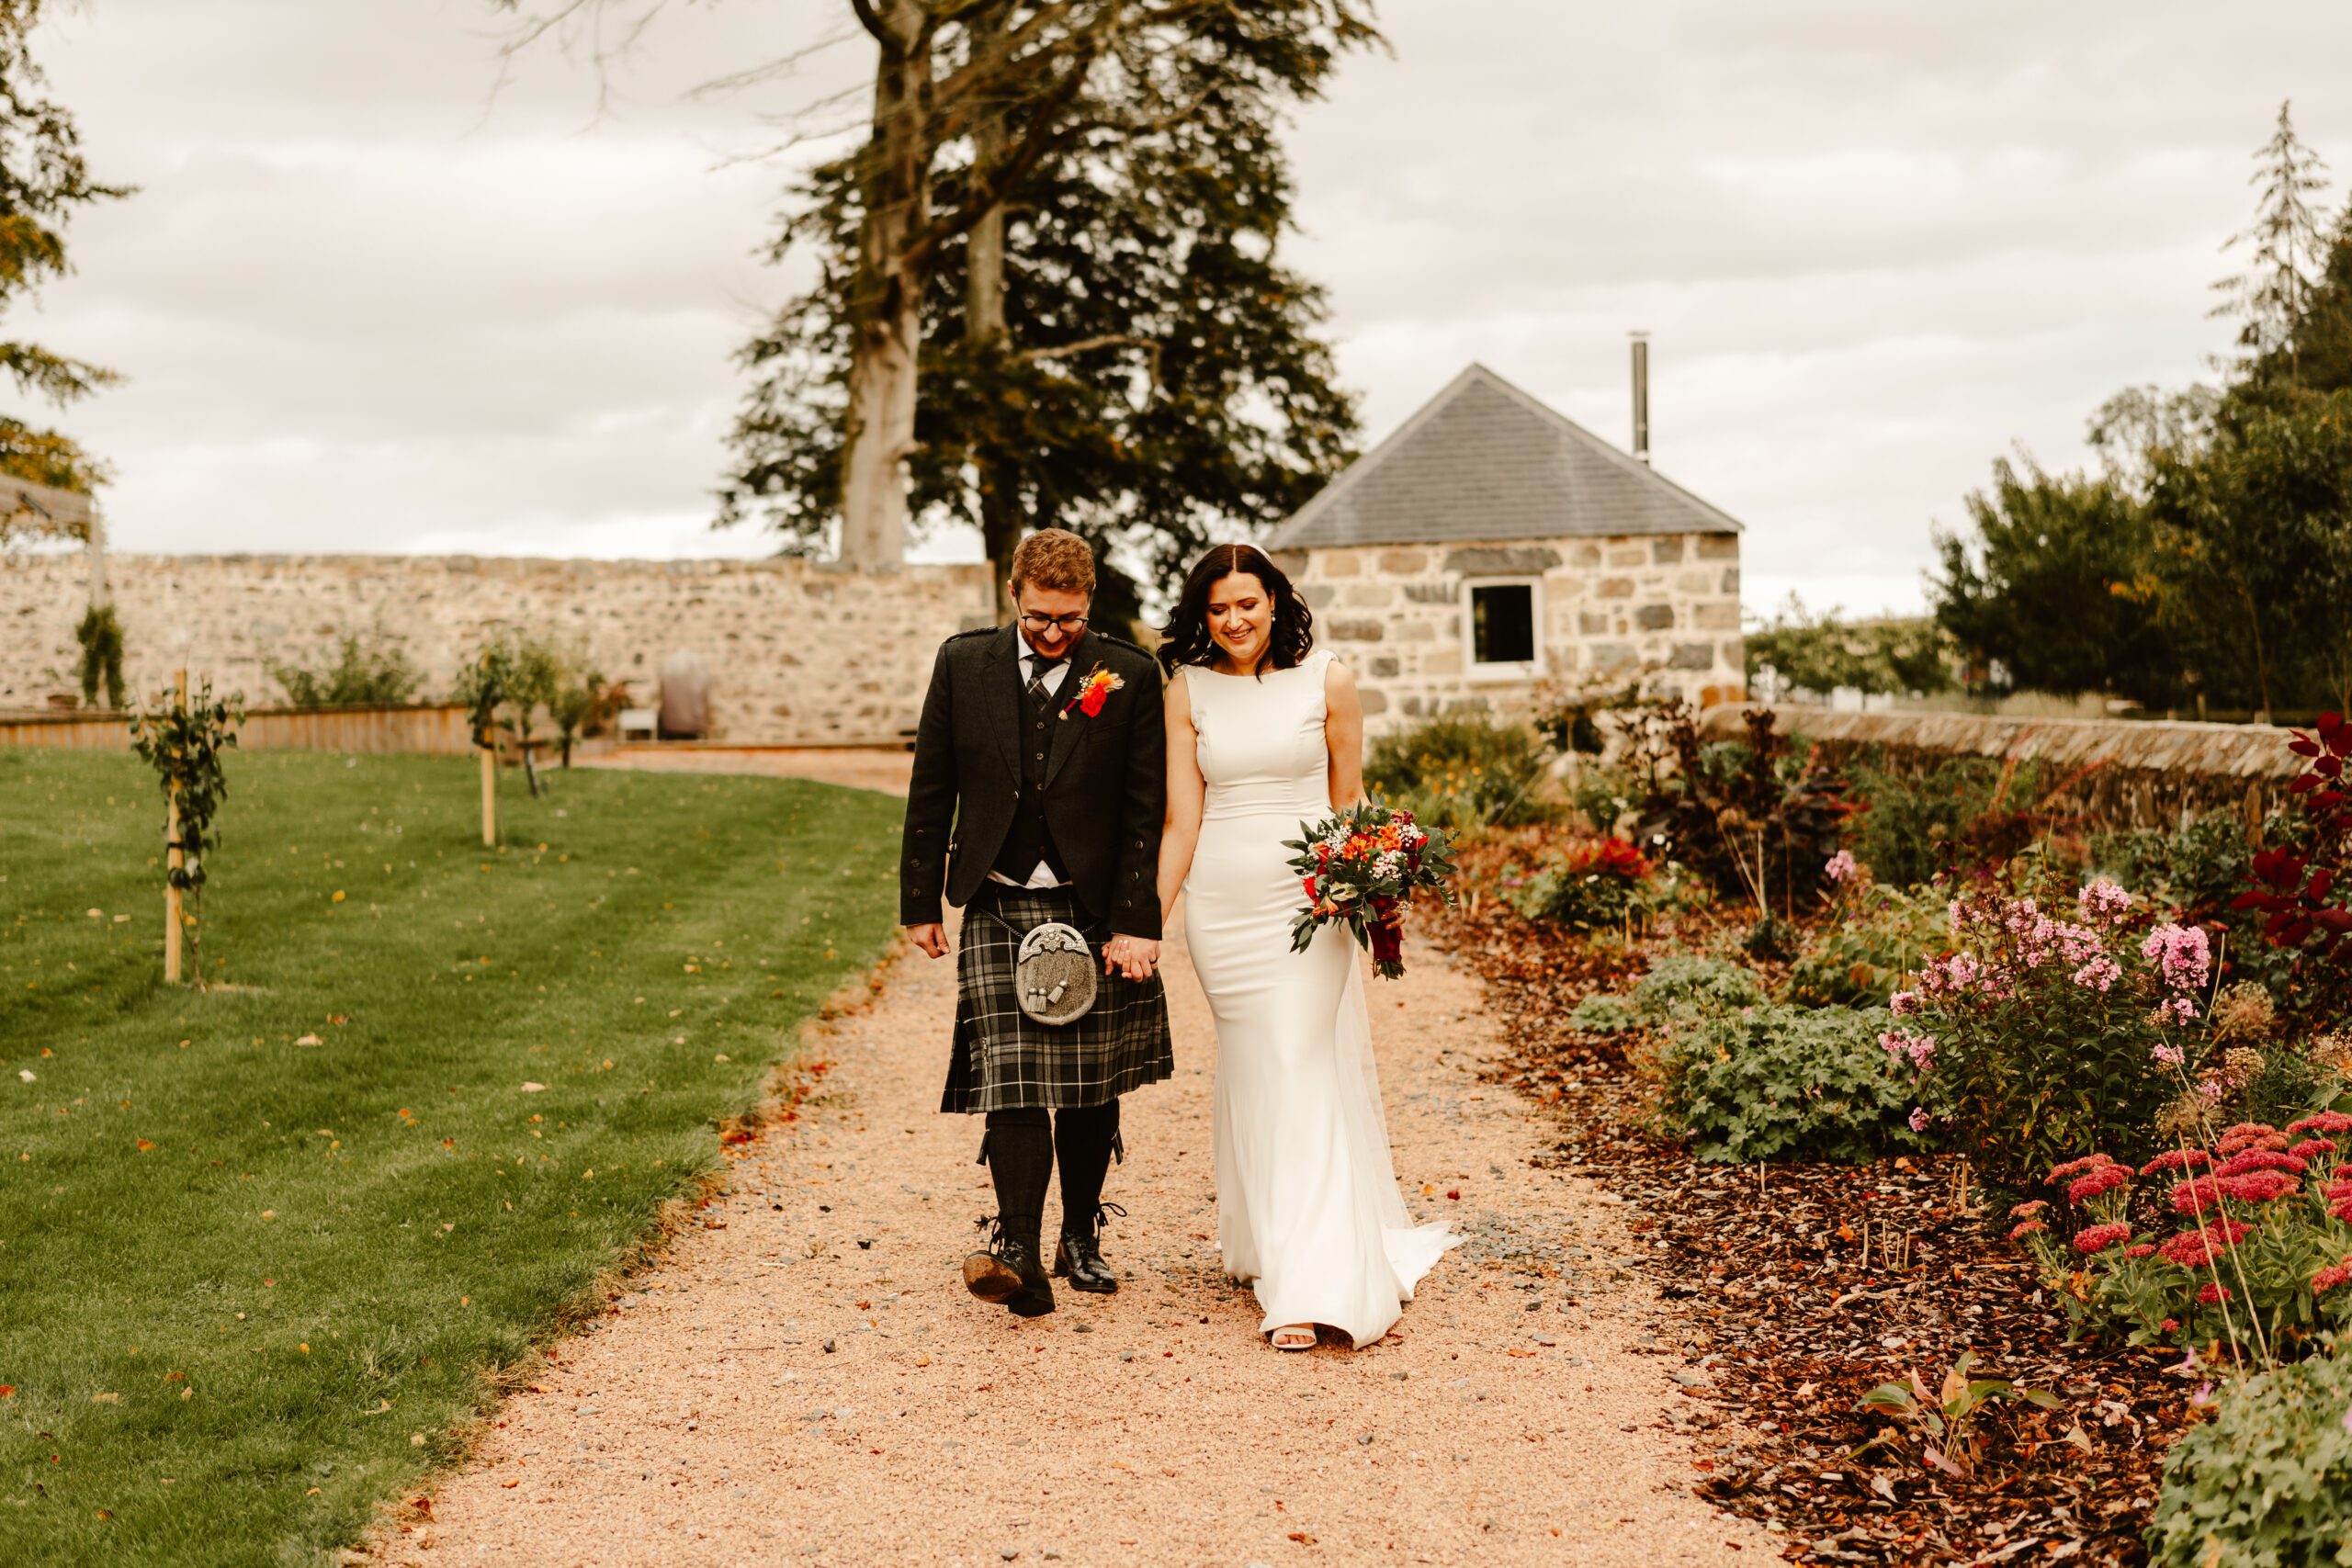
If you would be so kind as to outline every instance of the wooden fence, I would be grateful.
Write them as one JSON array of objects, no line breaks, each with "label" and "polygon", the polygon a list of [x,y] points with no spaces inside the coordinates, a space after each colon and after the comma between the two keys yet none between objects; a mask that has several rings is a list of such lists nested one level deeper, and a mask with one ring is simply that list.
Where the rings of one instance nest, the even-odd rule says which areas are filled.
[{"label": "wooden fence", "polygon": [[[317,710],[266,708],[249,710],[237,733],[240,749],[418,753],[452,756],[468,754],[473,750],[465,706],[435,705]],[[114,713],[0,711],[0,746],[34,746],[74,749],[125,750],[130,744],[128,715]]]},{"label": "wooden fence", "polygon": [[[2304,760],[2286,750],[2292,731],[2281,727],[2195,722],[2001,717],[1950,713],[1856,713],[1784,703],[1777,706],[1781,730],[1812,741],[1821,761],[1841,767],[1864,754],[1902,773],[1924,773],[1946,757],[1971,756],[2037,765],[2036,784],[2046,807],[2096,828],[2177,827],[2218,808],[2242,812],[2251,826],[2284,797],[2284,784],[2304,768]],[[1750,705],[1720,705],[1703,715],[1701,729],[1712,739],[1734,739],[1745,733],[1741,716]]]}]

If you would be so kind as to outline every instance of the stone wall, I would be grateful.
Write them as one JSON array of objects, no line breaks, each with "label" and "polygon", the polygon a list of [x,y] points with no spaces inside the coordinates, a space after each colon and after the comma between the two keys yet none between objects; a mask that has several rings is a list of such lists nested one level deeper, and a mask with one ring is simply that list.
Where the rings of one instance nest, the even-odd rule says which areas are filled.
[{"label": "stone wall", "polygon": [[1738,697],[1744,688],[1738,535],[1724,533],[1316,548],[1279,554],[1315,613],[1318,644],[1333,650],[1359,677],[1370,733],[1382,733],[1453,706],[1470,704],[1508,715],[1526,711],[1538,683],[1514,674],[1471,671],[1462,605],[1465,578],[1539,578],[1545,679],[1565,689],[1643,678],[1653,690],[1679,692],[1701,706]]},{"label": "stone wall", "polygon": [[[281,699],[269,662],[316,663],[341,633],[381,626],[424,671],[424,696],[446,694],[460,663],[488,633],[503,626],[581,639],[609,680],[629,680],[633,702],[652,705],[663,660],[682,649],[698,654],[709,670],[713,739],[749,744],[890,743],[915,723],[937,643],[966,626],[986,624],[993,603],[984,566],[919,566],[876,575],[797,560],[618,561],[452,556],[116,556],[107,563],[115,604],[125,629],[127,680],[133,694],[152,694],[168,680],[174,629],[188,634],[190,670],[261,705]],[[54,693],[78,693],[75,626],[86,605],[88,568],[83,556],[0,558],[0,708],[41,707]]]}]

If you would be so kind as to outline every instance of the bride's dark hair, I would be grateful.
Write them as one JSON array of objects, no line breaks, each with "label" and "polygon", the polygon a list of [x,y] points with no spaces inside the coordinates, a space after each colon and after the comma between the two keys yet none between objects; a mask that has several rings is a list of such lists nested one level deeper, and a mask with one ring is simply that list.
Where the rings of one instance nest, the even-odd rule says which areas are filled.
[{"label": "bride's dark hair", "polygon": [[1275,669],[1297,666],[1313,648],[1312,614],[1288,578],[1261,549],[1248,543],[1214,546],[1190,569],[1157,655],[1170,675],[1181,666],[1211,664],[1218,653],[1208,626],[1207,605],[1212,586],[1227,576],[1239,574],[1257,578],[1272,604],[1272,615],[1267,655]]}]

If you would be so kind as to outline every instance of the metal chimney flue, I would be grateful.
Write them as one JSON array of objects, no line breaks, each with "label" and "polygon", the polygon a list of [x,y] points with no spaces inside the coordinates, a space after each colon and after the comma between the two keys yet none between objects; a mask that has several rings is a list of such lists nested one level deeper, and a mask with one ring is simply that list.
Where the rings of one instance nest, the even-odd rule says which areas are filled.
[{"label": "metal chimney flue", "polygon": [[1631,332],[1633,423],[1633,456],[1645,466],[1651,461],[1648,398],[1649,380],[1647,332]]}]

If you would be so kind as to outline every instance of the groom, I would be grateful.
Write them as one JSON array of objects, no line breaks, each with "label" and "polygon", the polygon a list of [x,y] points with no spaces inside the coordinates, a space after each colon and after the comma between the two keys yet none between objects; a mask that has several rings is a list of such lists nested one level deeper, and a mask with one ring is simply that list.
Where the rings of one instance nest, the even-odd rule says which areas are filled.
[{"label": "groom", "polygon": [[[940,647],[920,720],[903,833],[901,919],[913,943],[934,960],[949,952],[941,897],[968,911],[961,931],[954,1044],[941,1110],[985,1115],[980,1158],[990,1169],[998,1205],[990,1247],[967,1258],[963,1277],[973,1295],[1030,1318],[1054,1310],[1054,1294],[1040,1253],[1044,1205],[1058,1154],[1061,1227],[1053,1271],[1080,1292],[1114,1292],[1118,1279],[1100,1257],[1101,1194],[1119,1134],[1119,1095],[1172,1075],[1170,1035],[1158,964],[1160,913],[1155,882],[1164,807],[1164,739],[1158,664],[1136,645],[1087,627],[1096,573],[1091,547],[1073,533],[1046,528],[1021,542],[1011,568],[1015,625],[956,635]],[[1072,1022],[1051,1026],[1028,1018],[1015,1001],[1014,969],[1021,936],[1046,920],[1075,925],[1102,954],[1104,975],[1091,1010]]]}]

